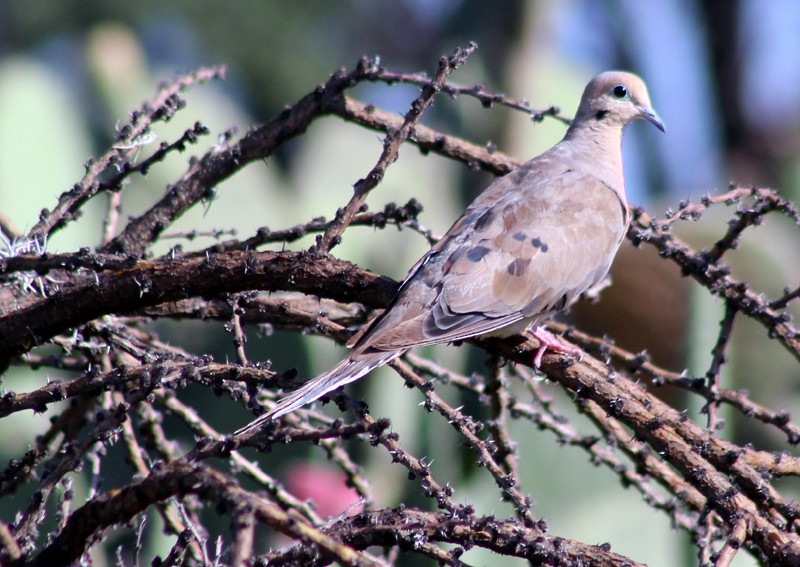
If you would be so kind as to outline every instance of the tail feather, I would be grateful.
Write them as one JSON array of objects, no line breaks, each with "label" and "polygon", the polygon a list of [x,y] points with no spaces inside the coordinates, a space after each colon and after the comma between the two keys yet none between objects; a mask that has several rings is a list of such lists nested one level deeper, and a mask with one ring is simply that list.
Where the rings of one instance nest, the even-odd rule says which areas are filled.
[{"label": "tail feather", "polygon": [[357,380],[375,368],[385,364],[402,354],[402,351],[389,351],[353,352],[338,364],[329,370],[308,381],[301,387],[279,401],[275,407],[265,414],[260,416],[249,424],[235,432],[234,436],[241,436],[255,431],[268,422],[293,411],[316,400],[339,387]]}]

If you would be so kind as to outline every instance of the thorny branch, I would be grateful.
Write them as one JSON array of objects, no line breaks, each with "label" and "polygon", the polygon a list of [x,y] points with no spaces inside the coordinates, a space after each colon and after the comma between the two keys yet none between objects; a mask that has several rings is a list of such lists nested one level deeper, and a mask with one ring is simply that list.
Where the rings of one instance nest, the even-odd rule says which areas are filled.
[{"label": "thorny branch", "polygon": [[477,49],[477,45],[473,43],[467,49],[458,49],[452,56],[440,58],[437,72],[433,80],[427,82],[423,85],[420,97],[413,101],[401,127],[389,131],[384,141],[384,148],[378,162],[366,176],[355,184],[353,196],[345,207],[337,212],[336,217],[314,247],[317,252],[327,253],[340,239],[342,234],[355,216],[365,204],[367,196],[383,179],[386,169],[397,160],[400,147],[410,136],[426,109],[432,105],[435,96],[441,90],[447,76],[464,64],[471,53]]},{"label": "thorny branch", "polygon": [[[462,556],[475,546],[540,564],[636,565],[610,549],[548,534],[520,473],[514,430],[539,431],[559,444],[581,451],[691,536],[701,560],[727,566],[741,549],[767,564],[800,564],[799,506],[771,482],[774,477],[800,477],[800,460],[785,450],[775,452],[723,439],[720,405],[785,434],[787,449],[800,443],[800,430],[788,413],[761,405],[742,391],[724,389],[719,378],[728,361],[732,330],[741,319],[752,318],[800,362],[800,335],[789,313],[800,297],[796,282],[790,282],[781,297],[769,298],[733,275],[724,260],[756,226],[779,214],[800,225],[797,207],[769,189],[731,187],[727,192],[683,204],[660,220],[637,208],[628,236],[634,244],[652,246],[710,293],[723,299],[726,307],[707,373],[703,377],[657,367],[645,353],[629,353],[608,341],[553,322],[551,327],[585,350],[581,361],[547,354],[541,370],[554,385],[541,382],[528,367],[538,344],[527,336],[472,342],[490,355],[487,375],[463,376],[412,351],[392,365],[434,420],[444,420],[467,451],[473,474],[485,474],[514,511],[509,519],[490,516],[459,499],[459,478],[449,479],[432,464],[437,455],[418,455],[416,445],[394,430],[390,421],[344,393],[329,395],[345,413],[305,407],[243,441],[232,439],[212,423],[213,412],[193,403],[192,392],[212,392],[218,413],[267,408],[296,383],[293,371],[275,369],[252,350],[256,336],[277,329],[324,336],[340,343],[392,298],[398,284],[328,253],[352,225],[408,228],[432,242],[436,238],[418,223],[419,201],[370,213],[364,205],[406,141],[422,150],[501,175],[519,161],[418,124],[437,93],[475,98],[484,106],[503,105],[542,118],[564,120],[555,108],[539,111],[480,86],[462,87],[445,79],[475,51],[473,45],[441,60],[434,78],[392,72],[364,57],[352,71],[341,71],[270,121],[192,161],[186,173],[140,216],[121,224],[118,206],[128,184],[208,131],[200,124],[191,125],[179,139],[150,150],[153,124],[174,118],[184,104],[178,93],[200,82],[224,76],[224,69],[204,69],[166,85],[119,129],[115,143],[103,156],[88,163],[86,174],[25,236],[0,217],[0,368],[23,368],[49,378],[18,393],[6,388],[0,398],[0,418],[51,411],[51,426],[0,471],[0,499],[24,490],[31,495],[13,520],[0,520],[0,564],[63,565],[89,557],[87,550],[104,544],[109,529],[139,525],[133,554],[140,554],[147,532],[143,517],[156,512],[175,541],[161,564],[302,564],[387,565],[410,553],[447,565],[463,565]],[[318,218],[293,227],[264,228],[239,240],[233,231],[215,230],[216,244],[207,249],[142,259],[179,216],[212,196],[220,183],[252,162],[264,159],[326,114],[385,134],[383,154],[331,221]],[[282,455],[311,455],[321,450],[359,500],[332,520],[280,480]],[[223,363],[160,340],[147,320],[204,320],[231,333],[237,361]],[[79,218],[84,205],[102,192],[113,193],[101,247],[56,255],[44,251],[48,235]],[[421,92],[403,118],[345,96],[348,89],[365,82],[417,84]],[[695,250],[672,233],[679,221],[698,221],[709,207],[737,206],[726,229],[707,250]],[[360,467],[369,451],[384,451],[409,481],[392,507],[379,508],[381,480]],[[702,400],[708,421],[699,426],[682,407],[668,404],[655,394],[668,384]],[[548,392],[564,389],[594,429],[584,434]],[[111,447],[122,442],[129,475],[108,488],[102,479],[113,466]],[[259,251],[269,243],[289,244],[310,233],[319,235],[313,251]],[[231,535],[217,535],[210,517],[226,516]],[[92,491],[78,495],[71,479],[81,474]],[[449,402],[454,393],[469,402],[467,410]],[[278,543],[276,532],[297,544]],[[150,153],[134,164],[135,153]]]}]

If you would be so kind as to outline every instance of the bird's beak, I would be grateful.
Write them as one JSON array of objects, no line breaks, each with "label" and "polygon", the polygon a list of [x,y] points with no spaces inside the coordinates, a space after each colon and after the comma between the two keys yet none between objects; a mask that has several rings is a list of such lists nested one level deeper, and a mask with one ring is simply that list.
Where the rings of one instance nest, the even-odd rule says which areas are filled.
[{"label": "bird's beak", "polygon": [[663,123],[657,114],[651,109],[647,107],[643,106],[636,106],[641,116],[648,121],[658,128],[660,131],[665,132],[665,127]]}]

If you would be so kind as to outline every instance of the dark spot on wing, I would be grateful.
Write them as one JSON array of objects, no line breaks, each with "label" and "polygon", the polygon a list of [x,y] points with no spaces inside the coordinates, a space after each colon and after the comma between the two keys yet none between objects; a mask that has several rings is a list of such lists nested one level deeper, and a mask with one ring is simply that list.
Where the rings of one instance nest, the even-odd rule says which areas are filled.
[{"label": "dark spot on wing", "polygon": [[471,249],[467,252],[467,259],[472,262],[479,262],[484,256],[490,252],[490,249],[484,246],[478,246]]},{"label": "dark spot on wing", "polygon": [[449,271],[453,264],[455,264],[458,260],[466,251],[466,247],[460,245],[447,259],[445,263],[443,268],[445,272]]},{"label": "dark spot on wing", "polygon": [[538,237],[536,237],[531,240],[531,244],[536,248],[541,250],[544,254],[545,253],[549,250],[549,246],[543,241]]},{"label": "dark spot on wing", "polygon": [[475,224],[475,230],[479,231],[483,230],[492,220],[494,216],[493,210],[489,207],[478,219]]},{"label": "dark spot on wing", "polygon": [[520,276],[524,274],[531,262],[531,259],[525,259],[517,258],[508,264],[507,269],[508,273],[513,276]]},{"label": "dark spot on wing", "polygon": [[512,235],[513,239],[520,242],[523,241],[527,238],[526,234],[522,232],[517,232]]}]

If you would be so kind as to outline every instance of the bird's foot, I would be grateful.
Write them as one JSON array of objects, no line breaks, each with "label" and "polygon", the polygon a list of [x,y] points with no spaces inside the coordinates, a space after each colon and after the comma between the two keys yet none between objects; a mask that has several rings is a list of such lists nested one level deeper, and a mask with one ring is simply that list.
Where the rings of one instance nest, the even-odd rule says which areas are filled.
[{"label": "bird's foot", "polygon": [[578,347],[564,344],[553,334],[541,326],[537,326],[532,329],[532,334],[539,342],[539,347],[536,352],[533,363],[535,368],[539,369],[541,365],[543,355],[548,351],[560,354],[564,354],[569,356],[576,355],[580,361],[583,355],[582,350]]}]

